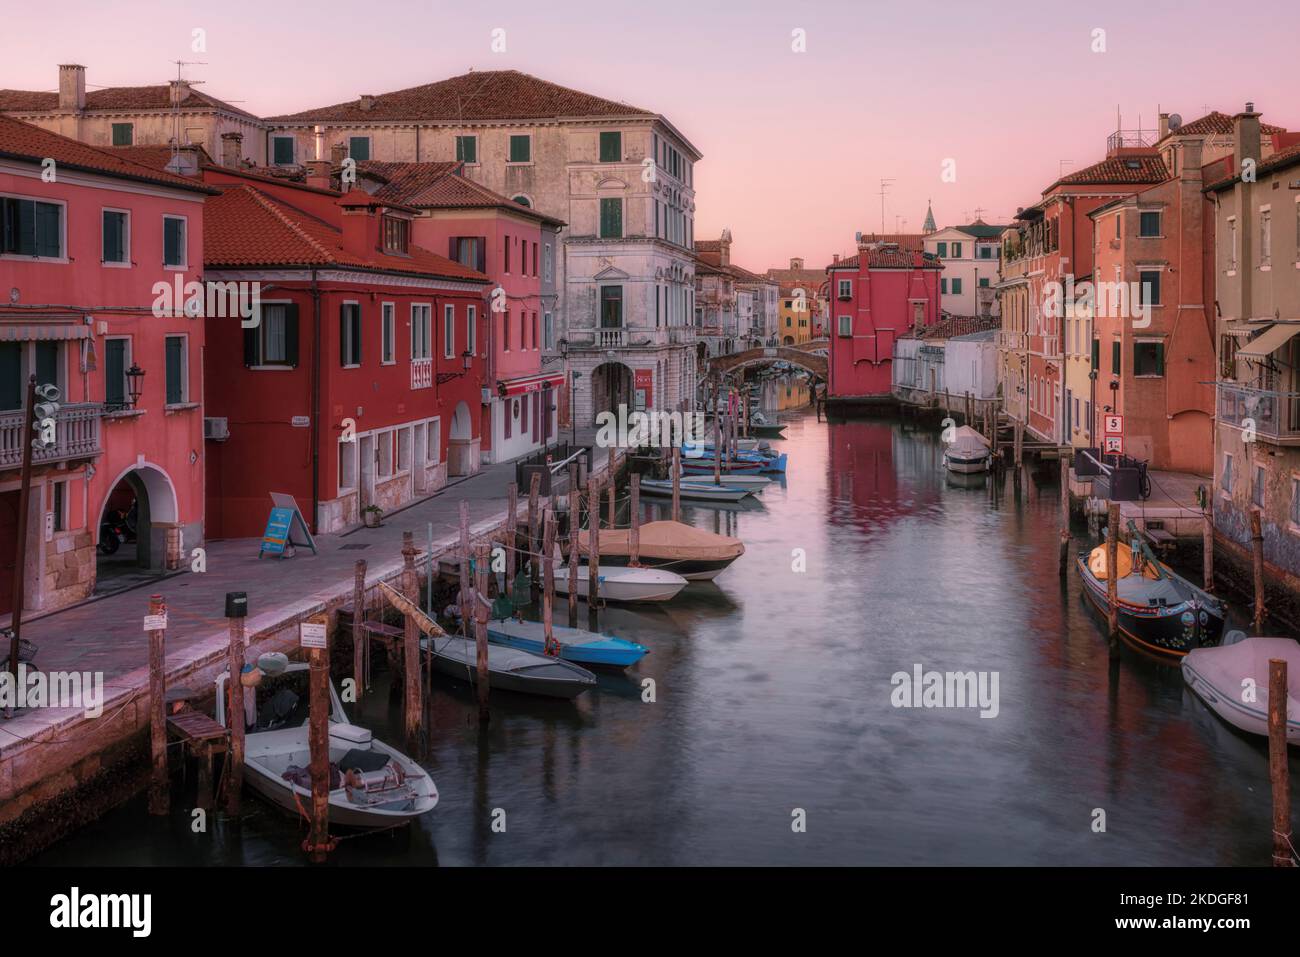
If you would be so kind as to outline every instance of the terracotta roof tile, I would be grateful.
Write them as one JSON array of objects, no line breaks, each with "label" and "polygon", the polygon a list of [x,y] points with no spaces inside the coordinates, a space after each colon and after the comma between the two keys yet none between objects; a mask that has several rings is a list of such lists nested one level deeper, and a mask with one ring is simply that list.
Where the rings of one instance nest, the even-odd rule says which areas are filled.
[{"label": "terracotta roof tile", "polygon": [[0,116],[0,154],[40,164],[45,158],[52,158],[60,166],[133,180],[181,188],[197,192],[212,192],[208,188],[192,179],[188,179],[135,161],[111,149],[100,149],[9,117]]},{"label": "terracotta roof tile", "polygon": [[[172,109],[170,84],[132,87],[111,87],[87,91],[85,105],[86,112],[131,110],[144,111],[167,110]],[[53,111],[58,108],[58,92],[29,91],[5,89],[0,91],[0,112],[32,112]],[[253,114],[190,87],[180,105],[187,110],[217,109],[253,118]]]},{"label": "terracotta roof tile", "polygon": [[1153,150],[1149,152],[1118,154],[1080,170],[1068,174],[1055,181],[1045,192],[1059,185],[1154,184],[1168,179],[1169,174],[1160,155]]},{"label": "terracotta roof tile", "polygon": [[[1231,135],[1234,131],[1234,124],[1233,117],[1218,111],[1212,111],[1204,116],[1183,125],[1175,130],[1171,130],[1167,136],[1203,135]],[[1279,127],[1268,124],[1261,124],[1261,131],[1263,135],[1270,135],[1280,132],[1285,132],[1284,128]]]},{"label": "terracotta roof tile", "polygon": [[[1261,175],[1300,164],[1300,142],[1272,154],[1258,163],[1255,170],[1256,180]],[[1239,172],[1232,175],[1225,176],[1206,184],[1202,191],[1216,191],[1232,185],[1240,179]],[[1236,170],[1229,156],[1217,171],[1221,173],[1223,169]],[[1212,167],[1208,166],[1203,169],[1208,172]]]},{"label": "terracotta roof tile", "polygon": [[340,266],[444,279],[487,283],[485,275],[417,246],[410,246],[410,257],[389,255],[376,251],[364,257],[344,251],[341,228],[269,195],[249,184],[222,188],[220,195],[207,202],[204,220],[204,267],[216,268]]},{"label": "terracotta roof tile", "polygon": [[473,72],[433,83],[375,96],[369,110],[363,110],[359,99],[268,119],[273,122],[420,120],[447,121],[468,121],[518,119],[551,119],[560,117],[654,115],[649,111],[561,86],[515,70]]},{"label": "terracotta roof tile", "polygon": [[532,207],[522,205],[462,175],[463,164],[456,162],[401,163],[397,162],[365,161],[357,164],[362,174],[370,174],[383,181],[383,185],[374,192],[377,197],[414,208],[466,209],[491,208],[503,210],[551,225],[562,226],[563,222],[547,215]]},{"label": "terracotta roof tile", "polygon": [[[899,268],[908,269],[912,268],[943,269],[943,262],[936,258],[927,258],[921,251],[896,248],[874,248],[866,251],[869,256],[868,268]],[[827,266],[827,270],[843,268],[858,268],[863,252],[856,255],[842,259]]]}]

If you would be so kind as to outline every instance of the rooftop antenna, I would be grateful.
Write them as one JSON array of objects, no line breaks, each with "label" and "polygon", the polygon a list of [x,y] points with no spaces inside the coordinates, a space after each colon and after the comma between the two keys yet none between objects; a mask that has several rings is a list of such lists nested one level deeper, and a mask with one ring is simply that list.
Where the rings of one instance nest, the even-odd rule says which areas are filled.
[{"label": "rooftop antenna", "polygon": [[894,178],[881,178],[880,181],[881,213],[881,233],[885,234],[885,197],[887,193],[888,186],[894,182]]},{"label": "rooftop antenna", "polygon": [[975,207],[975,215],[976,221],[982,221],[982,213],[985,211],[983,207]]},{"label": "rooftop antenna", "polygon": [[[171,167],[174,171],[179,169],[178,158],[180,147],[180,103],[179,98],[173,95],[171,99],[173,122],[172,151]],[[200,84],[204,81],[185,81],[183,75],[183,67],[189,65],[207,65],[206,61],[190,61],[176,60],[177,73],[176,78],[176,83],[187,82],[191,85]]]}]

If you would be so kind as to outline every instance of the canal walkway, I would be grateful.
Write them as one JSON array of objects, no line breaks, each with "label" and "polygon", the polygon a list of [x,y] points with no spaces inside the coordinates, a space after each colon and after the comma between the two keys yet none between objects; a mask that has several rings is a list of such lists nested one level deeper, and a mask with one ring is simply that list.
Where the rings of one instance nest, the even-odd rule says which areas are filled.
[{"label": "canal walkway", "polygon": [[[367,560],[367,585],[396,578],[402,570],[402,534],[411,530],[422,560],[428,547],[428,528],[432,525],[434,558],[452,551],[458,543],[460,502],[468,502],[471,537],[484,535],[502,526],[506,519],[506,491],[515,476],[514,462],[493,465],[443,488],[435,495],[387,515],[379,528],[358,528],[340,535],[317,536],[317,554],[299,546],[295,558],[258,557],[260,538],[208,543],[205,572],[184,571],[144,586],[89,600],[25,623],[22,636],[38,645],[36,662],[42,672],[94,672],[103,676],[103,715],[89,719],[82,708],[38,708],[19,711],[9,720],[0,719],[0,826],[48,796],[80,783],[106,763],[99,755],[147,726],[148,646],[143,624],[151,593],[162,594],[167,604],[166,660],[168,685],[206,686],[223,667],[230,639],[223,598],[230,590],[247,592],[249,614],[245,624],[250,658],[270,650],[291,650],[297,646],[296,625],[305,616],[332,609],[352,597],[355,561]],[[591,474],[602,474],[609,468],[609,457],[596,453]],[[527,508],[527,491],[522,490],[520,512]]]}]

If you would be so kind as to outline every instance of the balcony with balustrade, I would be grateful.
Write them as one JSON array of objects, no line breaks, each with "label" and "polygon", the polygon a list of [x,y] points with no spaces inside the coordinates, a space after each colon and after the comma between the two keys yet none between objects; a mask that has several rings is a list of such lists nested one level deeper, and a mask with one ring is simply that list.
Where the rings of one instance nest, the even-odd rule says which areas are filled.
[{"label": "balcony with balustrade", "polygon": [[434,370],[432,358],[411,359],[411,377],[410,388],[413,390],[431,388],[433,384]]},{"label": "balcony with balustrade", "polygon": [[1216,382],[1218,398],[1218,422],[1253,434],[1258,441],[1280,446],[1300,446],[1300,393],[1258,389],[1229,381]]},{"label": "balcony with balustrade", "polygon": [[[54,445],[47,449],[33,449],[32,461],[34,465],[43,465],[80,459],[94,458],[102,454],[100,422],[105,409],[98,403],[63,404],[55,415]],[[25,412],[18,410],[0,414],[0,470],[21,468],[24,443],[36,439],[36,433],[25,430]]]}]

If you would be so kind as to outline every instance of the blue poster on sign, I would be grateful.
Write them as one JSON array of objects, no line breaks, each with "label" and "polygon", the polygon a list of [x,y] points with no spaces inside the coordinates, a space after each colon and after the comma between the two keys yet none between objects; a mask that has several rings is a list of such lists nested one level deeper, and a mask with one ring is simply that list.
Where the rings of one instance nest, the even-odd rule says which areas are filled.
[{"label": "blue poster on sign", "polygon": [[[292,496],[276,493],[270,493],[275,504],[270,513],[259,552],[259,559],[267,553],[286,557],[286,546],[306,546],[316,553],[314,540]],[[295,539],[295,531],[299,535]]]}]

